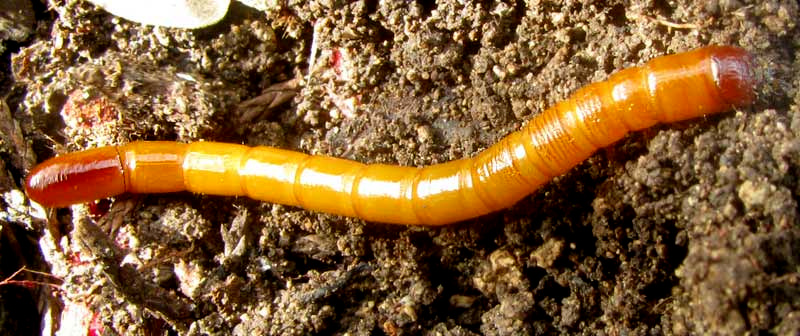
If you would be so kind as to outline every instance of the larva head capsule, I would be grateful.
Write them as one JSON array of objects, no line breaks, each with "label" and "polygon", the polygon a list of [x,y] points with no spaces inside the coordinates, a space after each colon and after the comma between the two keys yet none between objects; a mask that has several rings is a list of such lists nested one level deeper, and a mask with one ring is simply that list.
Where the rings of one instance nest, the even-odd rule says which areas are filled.
[{"label": "larva head capsule", "polygon": [[738,47],[726,46],[714,47],[711,52],[712,68],[713,76],[722,99],[727,103],[734,106],[745,106],[751,104],[754,99],[754,88],[756,84],[756,80],[753,68],[751,55],[746,51]]},{"label": "larva head capsule", "polygon": [[91,201],[96,199],[114,196],[125,192],[125,184],[123,171],[118,152],[115,147],[103,147],[64,155],[49,159],[34,168],[26,179],[25,188],[27,195],[33,200],[46,207],[63,207],[73,204]]}]

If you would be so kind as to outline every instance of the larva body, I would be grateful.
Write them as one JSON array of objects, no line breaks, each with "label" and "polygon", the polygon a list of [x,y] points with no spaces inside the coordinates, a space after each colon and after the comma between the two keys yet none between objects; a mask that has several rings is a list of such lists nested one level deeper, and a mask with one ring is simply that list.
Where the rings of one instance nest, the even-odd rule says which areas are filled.
[{"label": "larva body", "polygon": [[673,122],[725,111],[733,106],[750,104],[753,99],[754,80],[749,56],[743,49],[723,46],[711,46],[684,53],[656,58],[641,66],[625,69],[613,75],[606,81],[585,86],[570,97],[535,117],[525,126],[474,157],[420,168],[373,164],[369,165],[337,158],[311,155],[269,147],[255,147],[209,142],[185,144],[170,142],[139,142],[72,153],[48,160],[35,168],[26,180],[26,190],[30,198],[45,206],[57,207],[125,193],[151,193],[184,191],[220,195],[236,195],[384,223],[439,225],[465,220],[509,207],[554,177],[564,173],[599,149],[619,140],[629,132],[646,128],[660,122]]}]

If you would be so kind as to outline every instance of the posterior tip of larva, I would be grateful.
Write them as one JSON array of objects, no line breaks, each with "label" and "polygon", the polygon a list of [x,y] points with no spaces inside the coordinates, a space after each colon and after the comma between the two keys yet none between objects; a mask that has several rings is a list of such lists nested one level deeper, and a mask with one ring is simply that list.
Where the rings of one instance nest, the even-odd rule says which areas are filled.
[{"label": "posterior tip of larva", "polygon": [[715,80],[720,91],[721,97],[729,104],[737,106],[743,106],[751,104],[754,99],[754,93],[756,82],[751,55],[743,49],[731,46],[718,46],[713,49],[711,57]]}]

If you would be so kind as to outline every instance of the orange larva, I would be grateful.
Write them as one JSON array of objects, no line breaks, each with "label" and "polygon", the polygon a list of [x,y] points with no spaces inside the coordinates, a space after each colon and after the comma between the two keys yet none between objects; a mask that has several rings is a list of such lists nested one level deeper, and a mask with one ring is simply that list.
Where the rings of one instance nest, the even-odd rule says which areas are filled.
[{"label": "orange larva", "polygon": [[720,112],[752,103],[754,81],[750,56],[740,48],[725,46],[711,46],[680,54],[659,57],[641,66],[622,70],[603,82],[588,85],[534,118],[525,126],[474,157],[420,168],[373,164],[369,165],[337,158],[311,155],[269,147],[257,147],[209,142],[185,144],[173,142],[138,142],[77,152],[50,159],[33,169],[26,182],[26,190],[30,198],[45,206],[59,207],[125,193],[152,193],[184,191],[220,195],[242,195],[261,200],[386,223],[437,225],[453,223],[509,207],[554,177],[564,173],[599,149],[617,141],[631,131],[640,130],[657,124],[684,120]]}]

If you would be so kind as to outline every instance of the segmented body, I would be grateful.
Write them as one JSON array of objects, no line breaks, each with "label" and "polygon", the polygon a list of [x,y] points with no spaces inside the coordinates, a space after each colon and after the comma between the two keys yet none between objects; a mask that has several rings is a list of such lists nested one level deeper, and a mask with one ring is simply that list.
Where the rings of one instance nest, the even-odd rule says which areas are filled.
[{"label": "segmented body", "polygon": [[599,149],[617,141],[628,133],[662,123],[684,120],[729,110],[733,106],[750,104],[753,99],[753,77],[750,56],[743,50],[735,47],[711,46],[685,53],[659,57],[641,66],[618,71],[606,81],[585,86],[566,99],[533,118],[528,124],[474,157],[420,168],[362,163],[326,156],[317,156],[269,147],[249,147],[241,145],[207,142],[185,144],[173,142],[138,142],[68,154],[51,159],[36,167],[27,178],[26,189],[30,198],[46,206],[57,207],[125,193],[153,193],[183,191],[219,195],[236,195],[378,222],[405,224],[441,225],[464,220],[509,207],[553,178],[564,173]]}]

